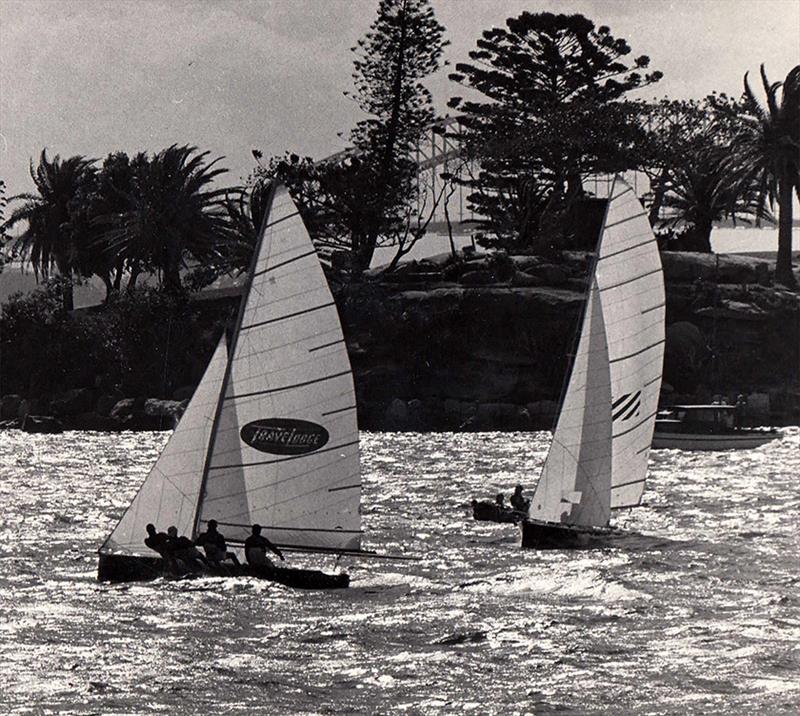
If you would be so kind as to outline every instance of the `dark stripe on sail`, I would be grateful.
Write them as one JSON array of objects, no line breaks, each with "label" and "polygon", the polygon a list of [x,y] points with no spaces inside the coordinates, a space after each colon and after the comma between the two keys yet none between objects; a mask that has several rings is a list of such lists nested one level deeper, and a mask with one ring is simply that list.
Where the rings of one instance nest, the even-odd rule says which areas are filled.
[{"label": "dark stripe on sail", "polygon": [[597,259],[602,261],[615,256],[649,244],[654,240],[650,238],[648,240],[635,244],[629,247],[618,250],[614,252],[609,253]]},{"label": "dark stripe on sail", "polygon": [[322,349],[328,347],[342,343],[344,343],[344,337],[343,339],[337,340],[308,349],[309,352],[314,352]]},{"label": "dark stripe on sail", "polygon": [[295,211],[285,216],[275,220],[265,225],[264,230],[268,229],[276,225],[292,218],[299,215],[299,211]]},{"label": "dark stripe on sail", "polygon": [[632,417],[637,414],[641,405],[641,400],[637,400],[637,401],[630,411],[622,418],[623,422],[627,421]]},{"label": "dark stripe on sail", "polygon": [[256,323],[242,326],[240,330],[246,330],[257,327],[273,323],[322,309],[327,307],[334,306],[335,302],[331,301],[331,302],[323,304],[299,311]]},{"label": "dark stripe on sail", "polygon": [[236,468],[249,467],[279,463],[306,457],[312,457],[319,454],[336,450],[358,444],[358,439],[351,442],[333,446],[328,448],[321,449],[306,453],[286,457],[277,459],[246,463],[218,465],[213,465],[209,466],[208,470],[218,470]]},{"label": "dark stripe on sail", "polygon": [[635,425],[624,431],[618,434],[613,434],[611,439],[615,439],[623,436],[635,430],[639,427],[647,422],[648,420],[656,415],[657,411],[655,411],[648,415]]},{"label": "dark stripe on sail", "polygon": [[643,315],[647,313],[658,309],[665,306],[667,302],[661,302],[661,303],[643,310],[641,312],[642,316]]},{"label": "dark stripe on sail", "polygon": [[616,408],[630,397],[630,393],[624,395],[612,403],[612,411],[617,409]]},{"label": "dark stripe on sail", "polygon": [[253,274],[253,278],[259,276],[286,265],[306,257],[311,256],[316,254],[316,251],[312,251],[314,250],[305,253],[275,264]]},{"label": "dark stripe on sail", "polygon": [[281,387],[246,393],[237,394],[225,397],[224,401],[267,394],[288,390],[313,384],[350,374],[349,370],[338,373],[332,374],[315,379]]},{"label": "dark stripe on sail", "polygon": [[[632,395],[622,408],[612,415],[612,420],[617,420],[621,415],[625,414],[636,401],[637,401],[641,394],[641,390],[636,393]],[[615,408],[617,406],[612,406]]]},{"label": "dark stripe on sail", "polygon": [[653,274],[660,273],[662,270],[660,266],[659,268],[652,270],[648,272],[615,284],[608,286],[603,287],[599,289],[602,292],[628,284]]},{"label": "dark stripe on sail", "polygon": [[627,222],[637,218],[646,216],[648,213],[643,211],[633,215],[612,223],[606,225],[605,228],[607,229]]},{"label": "dark stripe on sail", "polygon": [[650,445],[648,445],[643,448],[637,451],[636,454],[638,455],[642,454],[650,449]]},{"label": "dark stripe on sail", "polygon": [[323,417],[331,415],[356,409],[357,406],[353,405],[338,409],[321,413]]},{"label": "dark stripe on sail", "polygon": [[626,189],[616,195],[611,197],[608,201],[614,201],[627,193],[632,191],[631,187],[626,187]]},{"label": "dark stripe on sail", "polygon": [[334,492],[351,489],[360,489],[362,484],[358,483],[358,484],[349,485],[338,487],[328,489],[328,492]]},{"label": "dark stripe on sail", "polygon": [[662,339],[639,350],[633,353],[623,356],[616,358],[610,360],[609,363],[614,363],[628,359],[636,356],[644,352],[662,344],[666,341]]},{"label": "dark stripe on sail", "polygon": [[643,385],[643,388],[651,385],[661,380],[661,375],[659,375],[648,381]]}]

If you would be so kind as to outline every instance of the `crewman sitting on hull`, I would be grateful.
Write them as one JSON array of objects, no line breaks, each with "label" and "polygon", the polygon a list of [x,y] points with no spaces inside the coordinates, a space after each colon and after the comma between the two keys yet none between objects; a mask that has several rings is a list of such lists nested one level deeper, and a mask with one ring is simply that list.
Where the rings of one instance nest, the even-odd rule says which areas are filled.
[{"label": "crewman sitting on hull", "polygon": [[178,535],[176,526],[170,526],[167,531],[168,539],[167,548],[177,564],[178,569],[183,568],[182,571],[196,571],[201,570],[208,565],[208,561],[197,549],[192,541],[187,537]]},{"label": "crewman sitting on hull", "polygon": [[274,564],[266,555],[266,550],[269,549],[279,557],[282,561],[286,561],[279,548],[268,539],[261,535],[261,526],[255,523],[252,527],[252,534],[244,541],[245,555],[246,559],[249,565],[258,568],[274,568]]},{"label": "crewman sitting on hull", "polygon": [[227,544],[224,536],[217,530],[218,524],[216,520],[210,519],[207,524],[207,528],[206,532],[200,534],[195,541],[195,545],[199,547],[203,547],[207,561],[211,566],[218,567],[222,567],[221,563],[228,559],[232,561],[234,565],[239,566],[240,563],[235,553],[227,550]]},{"label": "crewman sitting on hull", "polygon": [[144,544],[149,548],[158,553],[164,561],[166,567],[174,570],[175,565],[169,543],[169,539],[166,533],[157,531],[154,525],[151,523],[146,525],[146,531],[148,535],[144,540]]},{"label": "crewman sitting on hull", "polygon": [[513,493],[510,499],[510,503],[513,509],[519,512],[527,513],[529,508],[530,500],[525,498],[523,494],[523,489],[521,485],[517,484]]}]

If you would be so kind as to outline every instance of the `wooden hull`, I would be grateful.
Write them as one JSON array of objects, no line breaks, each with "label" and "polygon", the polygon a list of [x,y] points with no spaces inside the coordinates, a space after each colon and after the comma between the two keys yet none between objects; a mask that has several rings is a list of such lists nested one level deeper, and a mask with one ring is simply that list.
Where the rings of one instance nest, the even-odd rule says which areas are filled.
[{"label": "wooden hull", "polygon": [[110,554],[99,554],[97,581],[114,582],[147,581],[164,576],[181,577],[204,576],[216,576],[225,577],[248,576],[275,582],[294,588],[307,589],[337,589],[349,587],[349,574],[329,574],[316,570],[277,567],[273,568],[259,568],[248,565],[233,566],[229,565],[219,569],[209,569],[197,572],[188,572],[176,575],[165,571],[162,558],[156,557],[144,557]]},{"label": "wooden hull", "polygon": [[712,433],[706,434],[682,432],[657,431],[654,433],[652,445],[654,449],[713,450],[747,449],[758,447],[782,436],[781,432],[776,430],[758,430],[727,433]]},{"label": "wooden hull", "polygon": [[532,520],[522,520],[521,525],[521,547],[533,549],[588,549],[603,546],[613,533],[611,528],[603,528],[579,527]]},{"label": "wooden hull", "polygon": [[501,523],[518,523],[525,517],[524,513],[512,509],[499,507],[495,502],[472,500],[473,516],[474,519],[480,521],[489,521]]}]

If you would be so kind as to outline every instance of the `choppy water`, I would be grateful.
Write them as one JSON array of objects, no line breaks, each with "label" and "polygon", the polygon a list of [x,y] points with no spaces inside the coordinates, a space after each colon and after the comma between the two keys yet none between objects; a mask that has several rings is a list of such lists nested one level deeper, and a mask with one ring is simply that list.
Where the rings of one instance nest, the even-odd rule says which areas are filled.
[{"label": "choppy water", "polygon": [[783,441],[745,452],[711,453],[655,452],[644,507],[620,515],[618,524],[633,533],[608,550],[521,552],[515,527],[472,522],[468,498],[508,490],[519,480],[531,486],[548,445],[548,434],[366,434],[363,441],[365,546],[391,552],[412,552],[424,558],[418,562],[362,561],[348,564],[354,587],[342,592],[305,592],[245,579],[213,579],[114,586],[95,583],[95,552],[145,475],[167,435],[66,433],[56,436],[31,436],[13,430],[0,433],[0,709],[12,714],[262,714],[516,714],[796,714],[800,706],[800,430],[790,427]]}]

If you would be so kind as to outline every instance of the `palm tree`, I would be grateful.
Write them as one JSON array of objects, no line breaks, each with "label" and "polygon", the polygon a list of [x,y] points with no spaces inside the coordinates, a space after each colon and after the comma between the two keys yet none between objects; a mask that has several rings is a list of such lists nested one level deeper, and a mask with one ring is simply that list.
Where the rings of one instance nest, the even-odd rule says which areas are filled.
[{"label": "palm tree", "polygon": [[[792,269],[791,257],[793,192],[800,198],[800,65],[794,67],[782,82],[769,83],[763,63],[760,69],[767,105],[760,104],[749,84],[748,75],[744,75],[744,98],[748,113],[743,119],[743,128],[734,141],[732,162],[742,186],[754,185],[758,189],[761,208],[768,202],[772,205],[777,202],[779,210],[778,256],[776,266],[776,281],[794,288],[797,284]],[[782,86],[782,98],[778,93]]]},{"label": "palm tree", "polygon": [[150,158],[140,157],[134,168],[134,176],[123,214],[115,219],[114,226],[104,234],[103,239],[114,253],[123,259],[131,269],[153,268],[161,272],[163,286],[170,292],[180,291],[180,270],[189,256],[202,264],[219,258],[219,242],[229,234],[229,223],[225,204],[226,188],[209,189],[214,179],[228,170],[214,167],[221,157],[207,164],[205,160],[209,152],[197,153],[197,147],[172,145]]},{"label": "palm tree", "polygon": [[22,221],[27,223],[25,231],[14,240],[14,247],[23,260],[31,263],[37,276],[49,277],[54,267],[64,279],[64,309],[69,310],[73,309],[71,277],[75,269],[77,251],[70,225],[70,204],[94,177],[94,160],[77,155],[62,161],[58,154],[50,161],[44,149],[41,154],[37,168],[31,160],[30,173],[38,194],[26,193],[13,196],[9,201],[19,201],[24,202],[14,210],[2,226],[3,230],[9,230]]}]

